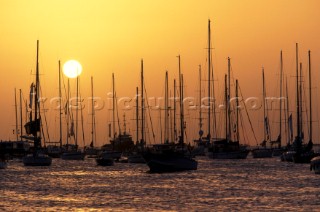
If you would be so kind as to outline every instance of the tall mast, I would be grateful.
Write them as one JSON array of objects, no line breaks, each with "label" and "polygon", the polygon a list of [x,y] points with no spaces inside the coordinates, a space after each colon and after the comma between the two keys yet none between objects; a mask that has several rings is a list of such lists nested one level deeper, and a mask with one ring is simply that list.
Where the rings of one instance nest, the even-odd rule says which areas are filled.
[{"label": "tall mast", "polygon": [[[40,115],[39,118],[39,124],[38,121],[38,112],[39,92],[39,64],[38,60],[39,56],[39,40],[37,40],[37,48],[36,65],[36,77],[35,94],[35,119],[37,127],[38,129],[38,124],[40,127]],[[34,138],[35,148],[36,150],[39,146],[40,148],[41,143],[40,139],[37,134],[38,130],[39,129],[35,130],[33,134]]]},{"label": "tall mast", "polygon": [[22,131],[23,133],[22,120],[22,114],[23,116],[22,111],[22,91],[23,90],[19,89],[20,95],[20,136],[21,134],[20,139],[22,142],[22,133],[23,135]]},{"label": "tall mast", "polygon": [[302,127],[303,123],[302,125],[303,121],[303,117],[302,108],[303,107],[302,102],[303,101],[302,98],[302,63],[300,63],[300,67],[299,72],[300,70],[299,83],[300,81],[299,90],[299,94],[300,92],[299,96],[300,104],[299,103],[300,107],[300,133],[301,137],[299,138],[304,139],[302,138],[303,136],[303,125]]},{"label": "tall mast", "polygon": [[94,108],[94,103],[93,88],[93,78],[91,75],[91,92],[92,96],[91,101],[92,99],[91,105],[92,103],[92,132],[91,130],[92,136],[92,146],[94,146],[94,118],[95,114],[93,113],[95,113]]},{"label": "tall mast", "polygon": [[230,140],[231,132],[231,119],[230,115],[231,111],[230,102],[230,94],[231,96],[230,91],[231,91],[230,86],[231,88],[230,83],[230,77],[231,77],[230,73],[231,69],[230,59],[228,56],[228,76],[227,93],[227,97],[228,111],[227,109],[228,117],[228,137]]},{"label": "tall mast", "polygon": [[202,137],[202,106],[201,108],[202,104],[202,93],[201,88],[202,90],[201,81],[201,65],[199,65],[199,124],[200,132],[199,130],[200,140]]},{"label": "tall mast", "polygon": [[62,147],[62,102],[61,85],[61,67],[60,60],[58,61],[59,73],[59,136],[60,134],[59,139],[60,147]]},{"label": "tall mast", "polygon": [[300,133],[301,133],[300,126],[300,106],[299,89],[299,68],[298,51],[298,43],[296,43],[296,88],[297,104],[296,102],[297,106],[297,119],[296,117],[297,121],[297,137],[300,141],[301,136]]},{"label": "tall mast", "polygon": [[208,109],[208,134],[207,136],[210,143],[211,133],[211,99],[211,33],[210,22],[210,18],[208,21],[208,102],[209,100]]},{"label": "tall mast", "polygon": [[68,147],[69,142],[69,138],[70,134],[71,134],[69,130],[70,130],[69,128],[70,114],[69,110],[70,108],[69,104],[71,103],[69,102],[70,96],[70,81],[68,77],[68,82],[66,83],[68,83],[67,87],[68,85],[67,90],[67,124],[66,122],[67,126],[67,134],[66,143]]},{"label": "tall mast", "polygon": [[292,132],[291,131],[292,129],[290,128],[291,124],[291,122],[290,124],[288,120],[289,118],[289,98],[288,89],[287,76],[286,79],[286,100],[287,104],[286,105],[287,121],[287,126],[288,130],[287,137],[287,144],[290,144],[291,139],[292,141],[291,134]]},{"label": "tall mast", "polygon": [[16,89],[15,87],[14,91],[15,99],[15,120],[16,124],[14,125],[16,125],[15,130],[16,137],[16,141],[18,141],[18,119],[17,104]]},{"label": "tall mast", "polygon": [[168,112],[168,71],[166,71],[165,78],[165,142],[163,143],[167,143],[169,142],[168,129],[169,124],[168,115],[169,115]]},{"label": "tall mast", "polygon": [[227,73],[225,76],[225,110],[226,108],[225,113],[225,137],[228,142],[228,105],[229,107],[228,103],[228,99],[227,84]]},{"label": "tall mast", "polygon": [[279,132],[278,143],[279,141],[278,146],[278,148],[281,148],[281,141],[282,125],[282,84],[283,78],[282,80],[283,74],[283,62],[282,51],[281,49],[280,56],[280,97],[279,95],[280,101],[279,122]]},{"label": "tall mast", "polygon": [[78,143],[78,115],[79,99],[78,101],[79,95],[79,76],[77,76],[76,81],[76,128],[75,143],[77,149]]},{"label": "tall mast", "polygon": [[267,124],[268,124],[265,119],[266,119],[266,111],[265,107],[266,99],[265,82],[264,69],[262,66],[262,73],[263,89],[263,113],[264,129],[264,141],[267,141],[266,134]]},{"label": "tall mast", "polygon": [[309,105],[310,109],[309,107],[310,124],[310,137],[309,139],[312,143],[312,94],[311,90],[312,88],[311,71],[311,53],[309,49],[308,53],[308,57],[309,71]]},{"label": "tall mast", "polygon": [[236,78],[236,141],[239,141],[239,102],[238,87],[238,81]]},{"label": "tall mast", "polygon": [[136,87],[136,140],[138,144],[139,141],[139,94],[138,87]]},{"label": "tall mast", "polygon": [[173,123],[174,127],[173,125],[174,129],[174,142],[176,141],[177,137],[176,121],[176,79],[174,79],[174,115],[173,113],[174,119],[173,117],[174,121],[174,125]]},{"label": "tall mast", "polygon": [[182,82],[181,65],[181,59],[180,55],[176,56],[178,57],[178,61],[179,77],[179,85],[180,101],[180,125],[181,135],[181,139],[180,141],[183,145],[184,141],[184,136],[183,132],[184,126],[183,128],[184,123],[182,122],[184,122],[183,117],[183,97],[182,90],[183,90],[182,86]]},{"label": "tall mast", "polygon": [[145,127],[144,118],[144,83],[143,66],[143,60],[141,60],[141,139],[143,146],[144,144],[145,137],[144,132],[144,125]]},{"label": "tall mast", "polygon": [[113,121],[112,119],[113,127],[113,138],[115,143],[115,92],[114,73],[112,73],[112,89],[113,105]]},{"label": "tall mast", "polygon": [[181,74],[181,115],[180,117],[181,121],[180,119],[181,127],[181,145],[185,144],[184,143],[184,136],[185,132],[184,127],[185,127],[184,118],[184,111],[183,102],[184,90],[183,86],[184,86],[183,78],[183,74]]}]

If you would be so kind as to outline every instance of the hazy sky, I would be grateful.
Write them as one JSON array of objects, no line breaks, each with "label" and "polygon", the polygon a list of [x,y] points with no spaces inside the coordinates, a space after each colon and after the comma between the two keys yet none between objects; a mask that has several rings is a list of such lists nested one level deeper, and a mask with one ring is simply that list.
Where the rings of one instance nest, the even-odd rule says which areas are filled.
[{"label": "hazy sky", "polygon": [[[294,111],[295,73],[295,43],[299,43],[300,59],[303,63],[304,73],[307,74],[307,50],[312,50],[312,59],[314,102],[317,107],[318,90],[320,47],[319,35],[320,3],[316,0],[246,0],[170,1],[166,0],[158,1],[139,0],[135,1],[116,0],[112,1],[98,0],[58,0],[54,1],[44,0],[12,0],[1,2],[0,17],[1,34],[0,43],[0,82],[1,105],[0,138],[14,140],[13,130],[15,126],[14,95],[14,88],[23,90],[24,99],[28,99],[29,86],[34,79],[36,56],[36,40],[40,40],[40,64],[42,95],[50,99],[58,95],[58,59],[63,63],[70,59],[76,59],[83,65],[83,71],[81,78],[81,94],[85,101],[85,106],[89,107],[87,100],[90,95],[90,75],[94,80],[94,95],[105,101],[106,107],[97,112],[98,145],[108,141],[107,123],[111,120],[108,112],[107,93],[111,91],[111,74],[115,72],[117,97],[134,97],[136,86],[140,86],[140,59],[144,59],[145,81],[148,96],[160,97],[164,95],[164,84],[165,70],[169,71],[170,88],[173,93],[173,79],[178,77],[178,64],[177,55],[181,55],[181,65],[185,80],[185,96],[198,97],[198,66],[202,64],[203,80],[206,76],[207,40],[207,31],[208,19],[211,19],[214,70],[217,101],[222,101],[224,78],[227,68],[227,57],[231,57],[233,77],[239,79],[242,92],[245,97],[262,97],[261,66],[265,67],[268,95],[273,96],[278,95],[280,62],[280,50],[283,49],[284,71],[287,77],[292,106],[290,110]],[[58,113],[52,109],[50,104],[46,104],[49,127],[51,140],[58,140]],[[188,140],[195,138],[198,130],[196,113],[186,113]],[[261,111],[250,111],[259,142],[262,138],[262,118]],[[90,142],[90,127],[91,120],[87,110],[84,111],[86,134],[86,144]],[[134,136],[135,129],[133,110],[126,112],[127,125]],[[159,114],[154,114],[154,124],[159,125]],[[314,121],[318,119],[318,111],[314,110]],[[160,130],[158,126],[155,132],[160,140]],[[305,88],[308,88],[307,77],[304,77]],[[75,88],[74,81],[71,80],[71,88]],[[255,144],[251,137],[247,143]],[[318,121],[315,126],[318,130]]]}]

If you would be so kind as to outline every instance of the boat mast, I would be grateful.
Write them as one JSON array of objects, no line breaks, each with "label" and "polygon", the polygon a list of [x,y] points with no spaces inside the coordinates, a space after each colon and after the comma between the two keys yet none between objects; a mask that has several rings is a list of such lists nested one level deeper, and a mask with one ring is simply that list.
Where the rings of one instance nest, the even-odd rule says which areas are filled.
[{"label": "boat mast", "polygon": [[173,123],[174,127],[174,143],[177,139],[177,135],[176,122],[176,91],[177,93],[176,88],[176,79],[174,79],[174,115],[173,113],[174,117],[174,125]]},{"label": "boat mast", "polygon": [[78,148],[78,143],[77,145],[78,141],[78,115],[79,99],[78,101],[79,95],[79,76],[77,76],[76,83],[76,127],[75,142],[76,148]]},{"label": "boat mast", "polygon": [[112,92],[113,104],[113,108],[112,106],[113,110],[113,118],[112,122],[113,126],[113,145],[115,141],[115,92],[114,73],[112,73]]},{"label": "boat mast", "polygon": [[228,111],[227,109],[228,117],[228,139],[232,138],[231,137],[231,120],[230,113],[231,115],[230,99],[230,77],[231,77],[230,73],[231,69],[230,59],[228,56],[228,76],[227,93],[227,97]]},{"label": "boat mast", "polygon": [[92,133],[91,131],[92,135],[92,148],[94,145],[94,115],[95,117],[94,111],[95,113],[94,108],[94,104],[93,89],[93,78],[91,75],[91,88],[92,100],[91,105],[92,103]]},{"label": "boat mast", "polygon": [[311,71],[311,52],[309,49],[308,53],[308,57],[309,71],[309,105],[310,109],[309,107],[310,124],[310,133],[309,137],[310,136],[309,140],[311,140],[308,142],[312,142],[312,94],[311,90],[312,88]]},{"label": "boat mast", "polygon": [[183,124],[184,126],[183,113],[183,96],[182,91],[183,93],[182,82],[181,65],[181,59],[180,55],[176,56],[178,57],[178,61],[179,77],[179,85],[180,101],[180,123],[181,137],[179,143],[180,141],[182,145],[184,142],[184,129]]},{"label": "boat mast", "polygon": [[166,71],[165,78],[165,142],[163,143],[168,143],[169,141],[169,135],[168,137],[169,132],[167,131],[169,131],[168,126],[169,128],[169,124],[168,115],[169,117],[168,108],[168,71]]},{"label": "boat mast", "polygon": [[236,78],[236,141],[239,141],[239,103],[238,88],[238,81]]},{"label": "boat mast", "polygon": [[283,74],[283,64],[282,49],[280,52],[280,94],[279,98],[280,97],[279,101],[280,101],[279,122],[279,136],[277,140],[279,142],[278,144],[278,148],[281,148],[281,142],[282,126],[282,84],[283,78],[282,80]]},{"label": "boat mast", "polygon": [[266,134],[267,125],[268,123],[266,121],[266,112],[265,108],[266,98],[265,83],[264,68],[263,66],[262,69],[262,73],[263,89],[263,113],[264,129],[264,141],[267,141]]},{"label": "boat mast", "polygon": [[299,96],[300,104],[299,103],[300,107],[300,134],[301,136],[300,137],[302,142],[303,136],[303,125],[302,127],[303,123],[302,125],[303,121],[303,117],[302,108],[303,108],[302,101],[302,63],[300,63],[300,68],[299,72],[300,70],[299,83],[300,81],[299,88],[299,92],[300,92]]},{"label": "boat mast", "polygon": [[70,81],[68,77],[68,82],[66,83],[68,83],[67,87],[68,85],[67,90],[67,135],[66,144],[68,149],[69,140],[69,136],[71,136],[70,129],[69,130],[70,113],[69,108],[70,110],[70,105],[69,107],[70,101],[69,103],[70,99]]},{"label": "boat mast", "polygon": [[144,119],[144,75],[143,70],[144,72],[143,67],[143,58],[141,61],[141,142],[144,146],[145,135],[144,134],[144,124],[145,126]]},{"label": "boat mast", "polygon": [[61,64],[59,59],[58,63],[59,71],[59,137],[60,149],[62,146],[62,102],[61,85]]},{"label": "boat mast", "polygon": [[301,134],[300,127],[300,106],[299,89],[299,69],[298,52],[298,43],[296,43],[296,94],[297,98],[296,102],[297,106],[297,136],[298,142],[300,142],[300,132]]},{"label": "boat mast", "polygon": [[36,77],[35,94],[35,117],[34,119],[36,123],[37,129],[33,131],[34,141],[34,145],[35,149],[36,149],[41,146],[41,141],[37,134],[38,130],[38,126],[40,126],[40,115],[39,118],[39,124],[38,121],[38,113],[39,91],[39,61],[38,63],[39,55],[39,40],[37,40],[37,48],[36,65]]},{"label": "boat mast", "polygon": [[291,126],[292,126],[291,124],[293,123],[289,123],[289,100],[288,87],[287,76],[286,79],[286,97],[287,101],[286,99],[287,103],[286,105],[287,121],[287,126],[288,130],[287,137],[287,142],[288,146],[291,142],[290,142],[292,139],[291,134],[292,134],[291,130],[292,132]]},{"label": "boat mast", "polygon": [[181,124],[181,144],[183,147],[184,143],[185,126],[184,117],[184,112],[183,101],[184,91],[183,87],[184,85],[183,78],[183,74],[181,74],[181,117],[180,115],[181,122],[180,120]]},{"label": "boat mast", "polygon": [[209,142],[210,142],[211,136],[211,102],[211,33],[210,22],[210,18],[208,21],[208,102],[208,133],[207,137]]},{"label": "boat mast", "polygon": [[139,140],[139,94],[138,87],[136,87],[136,141],[138,144]]},{"label": "boat mast", "polygon": [[225,74],[225,137],[228,142],[228,101],[227,86],[227,74]]},{"label": "boat mast", "polygon": [[20,141],[22,141],[22,134],[23,130],[22,123],[22,114],[23,116],[22,111],[22,91],[23,90],[19,89],[20,95]]},{"label": "boat mast", "polygon": [[17,104],[16,89],[15,87],[14,91],[15,99],[15,120],[16,124],[15,131],[16,137],[16,141],[18,141],[18,119]]},{"label": "boat mast", "polygon": [[202,130],[202,93],[201,88],[202,90],[201,81],[201,65],[199,65],[199,128],[200,128],[199,132],[199,136],[200,136],[199,140],[202,140],[203,131]]}]

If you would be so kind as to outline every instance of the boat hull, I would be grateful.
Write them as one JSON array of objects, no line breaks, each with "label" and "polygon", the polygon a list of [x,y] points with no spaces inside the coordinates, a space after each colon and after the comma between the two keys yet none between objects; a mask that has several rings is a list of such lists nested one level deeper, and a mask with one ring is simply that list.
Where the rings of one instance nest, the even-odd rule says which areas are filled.
[{"label": "boat hull", "polygon": [[293,156],[297,153],[294,151],[286,151],[288,152],[284,152],[281,156],[281,161],[293,162]]},{"label": "boat hull", "polygon": [[300,153],[294,154],[292,158],[294,163],[310,163],[313,158],[317,156],[319,156],[319,154],[317,154],[312,151],[309,152]]},{"label": "boat hull", "polygon": [[243,151],[226,152],[208,152],[207,155],[209,158],[218,159],[246,159],[248,155],[249,151],[247,150],[241,150]]},{"label": "boat hull", "polygon": [[66,160],[84,160],[85,154],[81,152],[66,152],[61,155],[61,159]]},{"label": "boat hull", "polygon": [[122,152],[116,151],[102,151],[104,152],[100,153],[99,157],[106,158],[111,158],[115,160],[119,161],[120,157],[121,159]]},{"label": "boat hull", "polygon": [[153,153],[144,153],[143,156],[150,170],[150,172],[154,173],[175,172],[190,170],[197,170],[197,168],[198,162],[191,158],[183,156],[184,155],[178,155],[170,154],[172,155]]},{"label": "boat hull", "polygon": [[50,166],[52,162],[52,158],[49,157],[45,155],[41,156],[43,155],[29,155],[23,158],[23,164],[26,166]]},{"label": "boat hull", "polygon": [[314,170],[315,174],[320,174],[320,156],[316,156],[318,157],[313,158],[310,163],[310,169],[311,171]]},{"label": "boat hull", "polygon": [[97,165],[104,166],[112,166],[114,165],[114,161],[113,158],[96,158],[96,161]]},{"label": "boat hull", "polygon": [[271,158],[273,154],[273,150],[271,149],[254,149],[253,151],[252,149],[252,154],[253,158]]},{"label": "boat hull", "polygon": [[138,153],[130,155],[126,158],[128,158],[128,163],[146,163],[146,162],[142,155]]},{"label": "boat hull", "polygon": [[7,167],[7,163],[5,161],[1,161],[0,164],[0,169],[6,169]]}]

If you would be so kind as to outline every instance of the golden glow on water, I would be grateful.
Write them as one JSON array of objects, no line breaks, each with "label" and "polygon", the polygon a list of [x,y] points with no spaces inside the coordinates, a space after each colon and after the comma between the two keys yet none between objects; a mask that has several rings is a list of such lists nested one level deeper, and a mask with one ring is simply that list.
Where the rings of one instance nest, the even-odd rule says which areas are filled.
[{"label": "golden glow on water", "polygon": [[197,158],[199,163],[198,170],[188,172],[161,174],[151,174],[147,172],[148,168],[146,164],[133,164],[117,163],[110,167],[98,167],[93,159],[87,159],[80,161],[66,161],[58,159],[54,159],[51,167],[25,167],[20,163],[10,161],[6,170],[0,170],[1,209],[10,211],[40,210],[44,208],[51,211],[90,210],[109,210],[122,211],[126,210],[139,211],[205,211],[209,209],[222,210],[253,210],[261,211],[270,210],[297,210],[312,211],[319,206],[315,199],[319,198],[320,186],[318,176],[309,170],[309,164],[297,164],[280,162],[277,158],[265,159],[249,159],[236,161],[226,160],[216,160],[201,157]]}]

